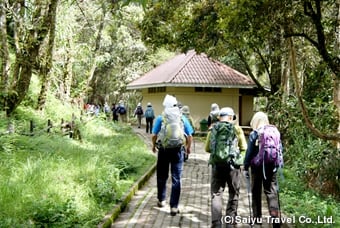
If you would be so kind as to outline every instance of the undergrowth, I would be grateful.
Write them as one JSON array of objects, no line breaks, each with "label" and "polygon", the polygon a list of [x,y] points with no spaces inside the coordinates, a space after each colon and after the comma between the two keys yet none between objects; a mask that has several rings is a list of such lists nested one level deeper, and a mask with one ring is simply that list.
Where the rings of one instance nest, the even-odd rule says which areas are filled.
[{"label": "undergrowth", "polygon": [[[59,112],[54,111],[52,116],[45,113],[39,113],[29,108],[21,107],[11,119],[2,119],[0,125],[0,186],[0,227],[96,227],[104,217],[120,200],[123,195],[155,162],[155,157],[140,139],[133,132],[130,126],[103,120],[106,118],[86,118],[80,122],[79,115],[77,121],[82,137],[81,141],[73,139],[61,132],[58,124],[61,118],[71,119],[73,111]],[[49,134],[45,131],[47,119],[52,119],[56,125]],[[4,134],[9,121],[15,125],[16,133],[12,134]],[[27,134],[30,120],[34,120],[35,126],[33,137]]]}]

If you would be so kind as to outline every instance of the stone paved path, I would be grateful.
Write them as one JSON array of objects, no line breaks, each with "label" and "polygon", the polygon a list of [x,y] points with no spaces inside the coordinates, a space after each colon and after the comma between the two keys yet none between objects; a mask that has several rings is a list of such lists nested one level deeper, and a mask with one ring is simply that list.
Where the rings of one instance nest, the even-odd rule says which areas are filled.
[{"label": "stone paved path", "polygon": [[[131,227],[137,228],[142,227],[153,227],[157,228],[170,227],[203,227],[201,228],[210,227],[211,222],[210,203],[210,166],[207,165],[209,154],[204,151],[204,141],[196,139],[194,144],[188,161],[184,163],[184,169],[182,177],[182,189],[179,208],[180,212],[177,216],[170,216],[169,197],[171,182],[169,177],[167,193],[167,205],[162,208],[157,207],[156,173],[155,172],[142,188],[138,190],[125,210],[118,217],[111,226],[116,228]],[[248,194],[244,178],[243,177],[239,203],[238,214],[246,219],[249,215]],[[136,133],[140,135],[149,146],[151,152],[151,135],[144,133],[145,129],[141,129],[135,128]],[[268,212],[265,199],[263,202],[263,216],[267,216]],[[251,227],[247,224],[239,224],[235,227]],[[224,195],[225,203],[228,195],[226,188]],[[268,224],[264,223],[261,227],[270,227]]]}]

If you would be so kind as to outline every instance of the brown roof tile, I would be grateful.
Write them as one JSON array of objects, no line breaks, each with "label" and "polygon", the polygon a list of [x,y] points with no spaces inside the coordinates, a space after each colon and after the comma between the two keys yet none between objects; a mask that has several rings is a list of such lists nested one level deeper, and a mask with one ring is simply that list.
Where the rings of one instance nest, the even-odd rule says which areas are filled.
[{"label": "brown roof tile", "polygon": [[215,60],[210,59],[206,54],[198,54],[192,50],[185,54],[180,54],[150,71],[141,77],[128,84],[127,89],[138,89],[152,87],[168,86],[197,87],[211,87],[234,88],[255,88],[256,86],[254,82],[247,76]]}]

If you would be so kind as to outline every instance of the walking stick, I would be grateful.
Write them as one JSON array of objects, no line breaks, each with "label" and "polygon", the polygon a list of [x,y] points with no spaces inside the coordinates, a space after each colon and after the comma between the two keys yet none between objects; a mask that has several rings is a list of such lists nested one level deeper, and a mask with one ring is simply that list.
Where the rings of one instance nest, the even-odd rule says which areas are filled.
[{"label": "walking stick", "polygon": [[[282,217],[281,208],[279,194],[279,182],[277,177],[276,179],[276,189],[277,191],[278,205],[279,212],[280,224],[281,222]],[[279,168],[278,173],[279,173],[281,178],[283,179],[284,178],[283,175],[282,168]]]},{"label": "walking stick", "polygon": [[[250,176],[248,175],[249,176],[245,176],[247,184],[248,199],[249,205],[249,217],[251,220],[252,216],[251,201],[251,185]],[[251,222],[250,226],[253,227],[253,225]]]}]

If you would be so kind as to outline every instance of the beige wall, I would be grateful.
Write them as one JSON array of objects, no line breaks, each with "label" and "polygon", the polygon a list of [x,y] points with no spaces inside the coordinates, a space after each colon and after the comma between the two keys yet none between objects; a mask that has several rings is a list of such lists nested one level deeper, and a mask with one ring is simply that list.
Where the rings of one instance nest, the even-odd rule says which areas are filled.
[{"label": "beige wall", "polygon": [[[162,113],[163,108],[162,104],[165,96],[167,94],[176,96],[177,100],[183,104],[181,105],[188,105],[190,108],[190,113],[194,120],[195,126],[198,130],[200,126],[200,122],[204,117],[206,120],[210,112],[210,108],[212,103],[217,103],[220,107],[220,108],[228,106],[234,109],[236,115],[239,116],[239,111],[242,110],[242,122],[240,125],[249,124],[252,114],[253,106],[252,101],[252,97],[250,96],[243,97],[240,102],[239,89],[228,89],[224,88],[221,93],[195,92],[195,88],[181,87],[167,87],[165,93],[153,93],[149,94],[147,89],[142,89],[143,98],[142,105],[146,108],[147,103],[151,102],[155,111],[156,116]],[[241,110],[239,106],[241,102],[242,106]]]},{"label": "beige wall", "polygon": [[242,114],[242,120],[240,123],[240,125],[245,126],[250,126],[250,121],[254,113],[253,110],[253,101],[254,97],[252,96],[247,95],[243,95],[242,98],[242,108],[241,106]]}]

